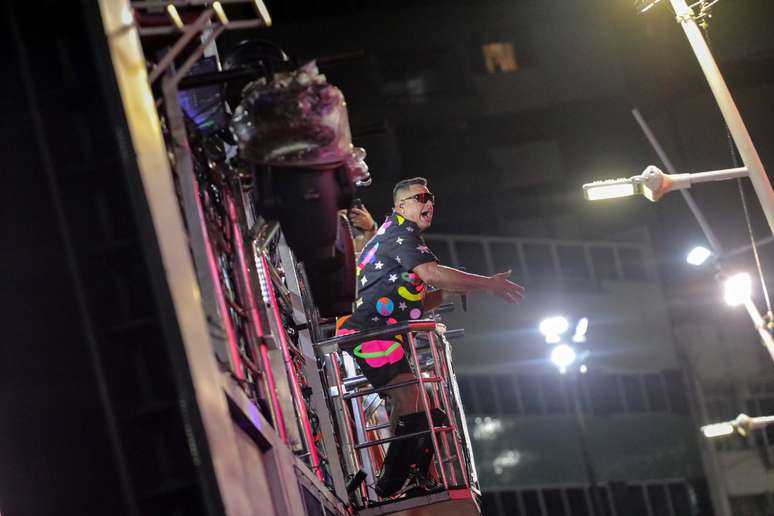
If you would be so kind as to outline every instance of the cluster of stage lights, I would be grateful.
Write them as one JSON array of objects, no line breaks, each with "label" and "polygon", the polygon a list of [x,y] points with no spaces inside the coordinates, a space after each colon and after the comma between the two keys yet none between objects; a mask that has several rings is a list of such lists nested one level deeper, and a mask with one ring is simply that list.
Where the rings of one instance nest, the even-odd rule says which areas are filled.
[{"label": "cluster of stage lights", "polygon": [[[539,326],[539,330],[544,337],[547,343],[555,345],[551,353],[550,358],[562,374],[566,373],[568,369],[578,359],[578,355],[575,349],[569,344],[562,342],[563,335],[569,330],[570,324],[566,317],[560,316],[551,316],[542,320]],[[589,323],[588,319],[584,317],[580,319],[576,325],[572,340],[573,343],[582,343],[586,341],[586,335]],[[579,366],[579,371],[584,374],[588,371],[587,365],[583,364]]]}]

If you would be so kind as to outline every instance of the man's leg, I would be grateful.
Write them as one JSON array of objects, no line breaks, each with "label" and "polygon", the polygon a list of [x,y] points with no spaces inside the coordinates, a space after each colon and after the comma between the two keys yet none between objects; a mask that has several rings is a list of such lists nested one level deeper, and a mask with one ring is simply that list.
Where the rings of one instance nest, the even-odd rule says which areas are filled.
[{"label": "man's leg", "polygon": [[[412,470],[422,476],[425,475],[432,459],[432,445],[428,435],[391,442],[385,461],[384,469],[377,485],[377,492],[382,496],[389,496],[399,491],[404,484],[408,480]],[[420,398],[421,394],[417,383],[391,390],[386,393],[391,399],[392,409],[390,415],[391,430],[394,436],[409,434],[427,429],[427,422],[423,402]],[[415,380],[413,373],[400,373],[386,384],[395,384]],[[431,393],[428,393],[434,424],[439,425],[445,417],[442,412],[433,409]]]},{"label": "man's leg", "polygon": [[[422,405],[422,401],[419,397],[420,393],[417,384],[412,384],[387,391],[385,394],[391,398],[392,409],[390,415],[391,428],[394,428],[394,423],[401,416],[419,412]],[[415,380],[414,374],[410,373],[400,373],[388,382],[387,385],[391,385]]]}]

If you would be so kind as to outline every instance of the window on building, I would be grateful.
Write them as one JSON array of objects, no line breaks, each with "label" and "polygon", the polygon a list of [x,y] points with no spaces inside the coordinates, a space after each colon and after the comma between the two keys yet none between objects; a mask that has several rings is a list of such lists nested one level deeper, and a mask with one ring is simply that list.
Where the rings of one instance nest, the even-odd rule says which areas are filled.
[{"label": "window on building", "polygon": [[668,487],[671,500],[676,516],[693,514],[692,507],[687,485],[683,483],[671,483]]},{"label": "window on building", "polygon": [[517,378],[517,383],[521,396],[524,412],[527,414],[542,414],[542,406],[540,398],[539,385],[538,381],[539,377],[536,375],[519,375]]},{"label": "window on building", "polygon": [[436,240],[427,238],[427,243],[430,248],[437,257],[442,264],[449,264],[456,267],[457,263],[453,263],[451,256],[449,242],[445,240]]},{"label": "window on building", "polygon": [[623,274],[626,279],[637,280],[642,280],[647,279],[647,274],[642,253],[639,249],[631,248],[619,248],[618,252],[621,263]]},{"label": "window on building", "polygon": [[689,410],[686,392],[686,387],[683,381],[682,373],[676,371],[664,373],[664,381],[672,412],[679,414],[688,414]]},{"label": "window on building", "polygon": [[658,484],[656,485],[650,485],[646,488],[653,514],[661,514],[666,515],[670,514],[666,491],[664,485]]},{"label": "window on building", "polygon": [[624,395],[628,411],[633,412],[644,412],[646,408],[645,402],[645,398],[640,377],[637,375],[621,375],[621,381]]},{"label": "window on building", "polygon": [[471,378],[474,384],[478,403],[479,413],[487,415],[494,415],[498,413],[496,394],[493,386],[492,379],[488,376],[473,376]]},{"label": "window on building", "polygon": [[[648,516],[648,511],[645,498],[645,493],[642,485],[630,485],[627,489],[627,495],[628,497],[626,501],[627,508],[629,512],[626,514],[631,514],[631,516]],[[691,513],[687,512],[684,514],[688,515]]]},{"label": "window on building", "polygon": [[505,414],[519,414],[520,410],[518,398],[516,393],[516,389],[513,382],[514,378],[511,376],[501,375],[494,378],[495,386],[499,396],[502,412]]},{"label": "window on building", "polygon": [[565,413],[569,411],[566,388],[560,375],[541,375],[541,384],[547,413]]},{"label": "window on building", "polygon": [[644,377],[646,391],[648,399],[650,410],[657,412],[666,411],[667,407],[666,395],[665,394],[661,377],[659,374],[649,374]]},{"label": "window on building", "polygon": [[608,415],[614,413],[623,411],[623,406],[618,382],[616,377],[612,375],[601,374],[589,375],[589,384],[593,410],[596,415]]},{"label": "window on building", "polygon": [[557,250],[561,270],[565,279],[574,280],[586,280],[590,278],[589,270],[587,266],[584,248],[580,246],[574,246],[558,245]]},{"label": "window on building", "polygon": [[488,491],[483,491],[481,500],[482,504],[482,513],[488,515],[498,516],[503,513],[498,510],[497,497],[497,493],[492,492]]},{"label": "window on building", "polygon": [[564,508],[564,503],[563,503],[561,490],[557,489],[547,489],[543,491],[543,497],[546,511],[549,516],[572,516],[567,514]]},{"label": "window on building", "polygon": [[598,495],[599,502],[601,505],[601,516],[612,516],[611,505],[611,501],[609,492],[606,486],[600,486],[596,488]]},{"label": "window on building", "polygon": [[463,267],[469,272],[486,275],[489,273],[485,258],[483,246],[481,242],[474,242],[456,241],[455,244],[459,266]]},{"label": "window on building", "polygon": [[522,267],[521,261],[518,254],[516,245],[509,243],[490,243],[490,250],[495,271],[513,270],[513,277],[523,278]]},{"label": "window on building", "polygon": [[457,376],[456,378],[458,386],[460,392],[460,396],[466,412],[474,414],[480,413],[476,404],[475,393],[470,377],[466,376]]},{"label": "window on building", "polygon": [[543,514],[541,510],[539,498],[540,494],[539,491],[531,490],[526,490],[521,492],[525,512],[529,515],[538,515]]},{"label": "window on building", "polygon": [[566,494],[571,512],[572,516],[590,516],[591,514],[588,504],[586,490],[582,488],[570,488],[566,490]]},{"label": "window on building", "polygon": [[593,269],[598,280],[609,280],[618,278],[618,274],[615,261],[614,251],[612,247],[600,247],[596,246],[590,248]]},{"label": "window on building", "polygon": [[528,516],[521,513],[519,500],[518,499],[518,492],[514,491],[505,491],[500,493],[500,501],[501,505],[505,511],[508,516]]},{"label": "window on building", "polygon": [[557,272],[555,268],[551,248],[545,244],[535,244],[529,243],[522,246],[525,257],[527,268],[531,279],[536,281],[555,280],[557,276]]},{"label": "window on building", "polygon": [[512,43],[508,42],[493,42],[482,45],[482,52],[486,71],[492,74],[497,73],[504,73],[513,72],[518,69],[515,52]]}]

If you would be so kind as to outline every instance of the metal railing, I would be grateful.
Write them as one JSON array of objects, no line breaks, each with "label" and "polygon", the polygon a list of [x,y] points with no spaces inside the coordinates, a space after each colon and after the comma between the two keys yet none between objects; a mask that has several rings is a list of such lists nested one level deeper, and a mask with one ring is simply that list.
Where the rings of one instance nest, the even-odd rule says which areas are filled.
[{"label": "metal railing", "polygon": [[[345,429],[339,436],[342,452],[346,454],[350,477],[362,469],[375,481],[378,472],[375,465],[383,461],[383,445],[400,440],[429,435],[432,442],[433,458],[430,469],[446,491],[452,488],[466,488],[478,491],[477,480],[466,425],[452,364],[450,347],[444,335],[445,327],[431,319],[404,322],[389,326],[371,329],[331,338],[316,344],[316,352],[330,364],[334,380],[329,393],[331,405],[336,407]],[[341,349],[349,349],[368,340],[392,339],[396,334],[405,336],[405,346],[409,352],[414,379],[373,389],[362,376],[356,374],[351,356],[340,356]],[[389,424],[378,422],[369,426],[363,399],[409,385],[417,385],[428,425],[427,429],[403,435],[381,437],[375,432],[389,428]],[[368,496],[376,494],[364,484],[360,484],[360,494],[364,507],[374,500]],[[448,420],[439,425],[434,424],[432,412],[434,407],[444,410]],[[429,360],[420,361],[420,351],[429,354]],[[348,377],[342,376],[342,362]]]}]

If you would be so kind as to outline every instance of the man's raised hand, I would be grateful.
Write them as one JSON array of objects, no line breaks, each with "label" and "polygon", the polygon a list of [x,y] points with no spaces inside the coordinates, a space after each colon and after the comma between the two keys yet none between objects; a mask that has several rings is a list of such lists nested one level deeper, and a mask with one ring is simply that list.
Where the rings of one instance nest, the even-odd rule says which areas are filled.
[{"label": "man's raised hand", "polygon": [[525,293],[525,288],[509,280],[511,274],[511,270],[509,270],[489,277],[489,286],[487,290],[493,294],[512,304],[520,303],[524,297]]}]

